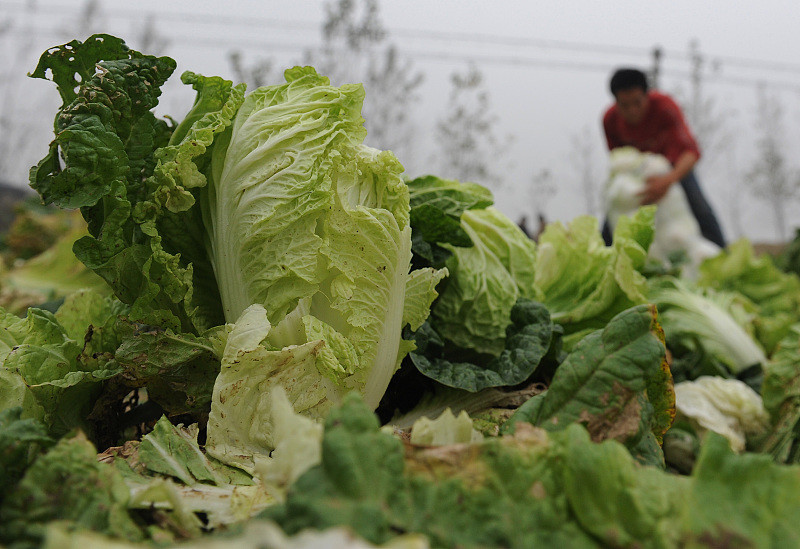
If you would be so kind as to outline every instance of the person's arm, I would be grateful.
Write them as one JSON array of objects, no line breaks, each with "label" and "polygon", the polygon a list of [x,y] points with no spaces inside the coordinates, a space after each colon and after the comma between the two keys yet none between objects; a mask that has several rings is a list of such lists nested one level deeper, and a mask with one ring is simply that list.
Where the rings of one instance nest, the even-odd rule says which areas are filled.
[{"label": "person's arm", "polygon": [[671,185],[681,180],[693,169],[699,158],[696,152],[692,150],[686,150],[680,156],[669,173],[648,178],[646,189],[640,193],[642,204],[652,204],[658,202],[668,191]]},{"label": "person's arm", "polygon": [[614,131],[613,118],[612,109],[609,109],[605,114],[603,118],[603,128],[606,139],[607,145],[609,151],[621,146],[621,141]]},{"label": "person's arm", "polygon": [[683,179],[694,167],[700,157],[700,151],[697,143],[687,125],[679,106],[670,98],[664,98],[660,108],[669,141],[669,145],[665,155],[673,165],[673,169],[667,174],[648,178],[647,187],[640,195],[642,204],[650,204],[658,202],[668,191],[671,185]]}]

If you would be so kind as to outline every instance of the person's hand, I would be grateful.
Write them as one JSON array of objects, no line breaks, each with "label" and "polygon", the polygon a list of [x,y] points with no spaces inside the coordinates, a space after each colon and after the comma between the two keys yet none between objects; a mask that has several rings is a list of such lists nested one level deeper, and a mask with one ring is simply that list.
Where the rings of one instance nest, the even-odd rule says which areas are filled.
[{"label": "person's hand", "polygon": [[666,175],[653,176],[647,179],[645,190],[639,193],[641,205],[654,204],[662,199],[669,189],[670,185],[676,181],[668,174]]}]

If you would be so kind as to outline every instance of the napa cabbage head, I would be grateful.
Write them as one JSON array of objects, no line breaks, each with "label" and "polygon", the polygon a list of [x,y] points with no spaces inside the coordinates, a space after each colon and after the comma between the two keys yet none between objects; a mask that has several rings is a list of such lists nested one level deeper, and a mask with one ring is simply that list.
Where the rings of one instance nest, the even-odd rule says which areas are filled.
[{"label": "napa cabbage head", "polygon": [[[264,384],[282,384],[298,411],[318,416],[347,391],[358,390],[371,407],[376,408],[400,360],[413,346],[400,337],[405,323],[416,329],[426,319],[436,284],[446,272],[427,269],[410,272],[411,242],[409,191],[401,176],[403,168],[392,153],[364,146],[365,132],[361,112],[365,92],[360,84],[335,87],[309,67],[286,70],[286,84],[260,88],[246,96],[231,125],[214,146],[201,203],[208,248],[227,322],[256,326],[257,340],[238,350],[229,340],[227,354],[232,357],[217,381],[218,395],[226,384],[248,385],[249,372],[236,353],[275,351],[275,375],[259,382],[258,392],[268,389]],[[211,413],[230,416],[233,412],[215,398]],[[312,343],[302,361],[293,359],[301,351],[290,351]]]},{"label": "napa cabbage head", "polygon": [[461,228],[469,237],[474,245],[467,247],[459,247],[448,244],[443,246],[452,253],[446,264],[451,275],[433,309],[434,326],[441,335],[458,346],[488,355],[499,356],[503,350],[506,340],[506,330],[511,323],[511,311],[519,298],[536,299],[539,295],[534,285],[536,249],[535,244],[507,217],[495,208],[491,207],[464,211],[461,215]]}]

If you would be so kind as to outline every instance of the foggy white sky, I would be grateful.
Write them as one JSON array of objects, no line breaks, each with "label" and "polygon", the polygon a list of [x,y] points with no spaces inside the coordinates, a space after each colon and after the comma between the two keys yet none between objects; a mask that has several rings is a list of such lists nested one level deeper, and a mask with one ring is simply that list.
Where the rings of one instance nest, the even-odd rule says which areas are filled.
[{"label": "foggy white sky", "polygon": [[[571,136],[587,128],[597,143],[594,158],[599,182],[604,178],[606,154],[600,130],[600,116],[611,100],[606,88],[610,70],[621,65],[650,66],[649,49],[658,44],[666,50],[661,87],[667,91],[688,90],[688,44],[695,38],[710,61],[718,60],[721,69],[707,81],[706,93],[717,100],[719,108],[730,112],[728,127],[735,137],[727,149],[700,161],[701,180],[731,239],[740,231],[758,241],[775,238],[769,209],[747,194],[740,198],[741,215],[732,215],[732,179],[748,169],[752,161],[757,80],[776,83],[785,107],[788,158],[794,168],[800,168],[800,155],[791,154],[800,146],[800,53],[798,34],[800,3],[773,0],[760,2],[636,1],[597,2],[589,0],[566,2],[443,0],[381,1],[381,17],[400,53],[408,52],[418,70],[425,73],[421,102],[415,114],[421,151],[431,150],[433,125],[447,103],[450,73],[468,66],[459,56],[478,58],[476,65],[484,72],[500,134],[515,138],[503,160],[508,175],[505,187],[496,193],[499,207],[514,219],[536,208],[528,188],[533,174],[544,168],[551,169],[560,191],[548,206],[548,217],[567,220],[585,211],[570,146]],[[232,77],[227,53],[240,48],[248,62],[266,56],[285,66],[300,61],[303,48],[318,45],[324,2],[306,0],[278,1],[142,0],[135,2],[101,1],[101,21],[105,31],[124,37],[134,47],[145,16],[154,14],[158,31],[171,41],[162,53],[178,60],[177,75],[186,70]],[[16,78],[34,67],[39,54],[47,47],[73,38],[83,1],[39,0],[34,18],[25,14],[30,2],[0,0],[0,31],[4,21],[13,23],[10,31],[0,35],[0,51],[17,53],[0,56],[0,109],[11,112],[16,124],[43,128],[29,143],[20,146],[12,172],[2,178],[24,181],[28,166],[41,157],[51,136],[47,132],[58,103],[54,88],[43,81]],[[193,95],[176,83],[165,94],[160,111],[180,117],[188,108]],[[549,47],[538,45],[504,45],[498,37],[557,41]],[[779,71],[751,67],[742,60],[763,60],[769,63],[792,65]],[[291,22],[283,26],[242,24],[246,19]],[[425,172],[428,153],[421,152],[410,163]],[[793,226],[800,224],[800,209],[795,202],[788,214]],[[444,40],[441,33],[465,33],[472,40]],[[415,57],[416,52],[441,54],[439,59]]]}]

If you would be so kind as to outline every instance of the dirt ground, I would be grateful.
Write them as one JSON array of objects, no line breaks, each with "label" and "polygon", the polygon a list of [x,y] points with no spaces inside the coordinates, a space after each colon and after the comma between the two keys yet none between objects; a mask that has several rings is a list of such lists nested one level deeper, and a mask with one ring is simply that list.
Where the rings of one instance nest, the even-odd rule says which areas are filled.
[{"label": "dirt ground", "polygon": [[753,248],[757,255],[760,255],[765,253],[774,256],[778,255],[786,248],[787,244],[785,243],[766,243],[763,242],[759,243],[754,243]]}]

